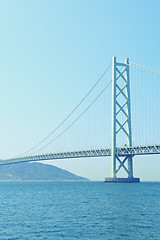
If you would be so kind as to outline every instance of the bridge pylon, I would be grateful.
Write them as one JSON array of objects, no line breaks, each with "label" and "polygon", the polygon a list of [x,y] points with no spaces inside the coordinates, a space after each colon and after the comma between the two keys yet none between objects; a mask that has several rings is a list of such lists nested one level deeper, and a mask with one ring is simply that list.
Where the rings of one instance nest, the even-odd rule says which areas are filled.
[{"label": "bridge pylon", "polygon": [[[127,155],[121,158],[118,154],[117,147],[117,139],[121,142],[121,138],[125,139],[125,147],[132,147],[132,142],[131,121],[131,117],[130,94],[130,89],[129,66],[129,59],[127,58],[124,63],[117,61],[116,57],[113,57],[112,64],[112,133],[111,152],[112,170],[111,174],[111,178],[106,178],[104,182],[140,182],[139,178],[133,178],[133,164],[132,155]],[[128,177],[124,178],[118,178],[117,175],[122,168],[126,172]]]}]

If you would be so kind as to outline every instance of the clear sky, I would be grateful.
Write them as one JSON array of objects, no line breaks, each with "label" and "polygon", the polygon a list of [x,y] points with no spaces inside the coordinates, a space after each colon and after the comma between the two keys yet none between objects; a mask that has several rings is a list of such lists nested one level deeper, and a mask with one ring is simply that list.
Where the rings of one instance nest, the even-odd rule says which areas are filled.
[{"label": "clear sky", "polygon": [[[113,1],[104,0],[0,0],[0,29],[1,33],[0,42],[0,110],[1,114],[0,141],[1,148],[0,155],[1,159],[14,156],[26,151],[49,134],[72,110],[89,90],[108,66],[112,60],[112,56],[115,56],[122,61],[128,57],[133,62],[160,70],[160,32],[159,28],[160,18],[160,0],[133,0],[111,0]],[[56,161],[55,165],[63,168],[82,176],[87,177],[93,180],[103,180],[106,175],[110,176],[110,159],[92,160],[81,159],[81,160]],[[160,180],[159,170],[160,168],[160,158],[151,157],[153,161],[144,157],[139,160],[135,160],[135,176],[140,177],[144,180]]]}]

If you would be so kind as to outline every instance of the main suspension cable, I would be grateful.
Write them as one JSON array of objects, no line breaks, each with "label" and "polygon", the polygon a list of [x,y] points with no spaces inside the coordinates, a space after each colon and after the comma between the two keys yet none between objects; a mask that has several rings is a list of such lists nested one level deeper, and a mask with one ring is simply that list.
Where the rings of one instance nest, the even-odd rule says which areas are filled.
[{"label": "main suspension cable", "polygon": [[144,70],[158,74],[160,74],[160,70],[158,70],[151,68],[146,67],[135,63],[129,62],[128,66],[129,65],[131,65],[131,66],[136,68],[140,68]]},{"label": "main suspension cable", "polygon": [[93,90],[101,80],[109,69],[111,67],[112,63],[110,63],[110,64],[106,70],[105,70],[101,76],[93,86],[88,92],[76,106],[70,113],[56,128],[48,135],[42,140],[35,145],[33,147],[19,155],[20,156],[25,154],[31,151],[35,148],[41,144],[47,139],[62,126],[69,118],[77,109],[84,101]]},{"label": "main suspension cable", "polygon": [[61,136],[70,128],[85,114],[88,110],[98,99],[105,91],[109,86],[111,84],[112,80],[111,80],[99,94],[91,103],[76,119],[67,127],[56,137],[51,141],[44,146],[37,150],[31,154],[30,155],[30,156],[35,154],[36,153],[40,151],[48,146],[56,140]]}]

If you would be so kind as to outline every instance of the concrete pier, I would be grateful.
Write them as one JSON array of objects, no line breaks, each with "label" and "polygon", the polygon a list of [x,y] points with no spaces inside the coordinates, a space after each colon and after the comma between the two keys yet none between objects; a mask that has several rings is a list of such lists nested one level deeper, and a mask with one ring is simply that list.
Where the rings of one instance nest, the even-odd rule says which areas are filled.
[{"label": "concrete pier", "polygon": [[105,181],[103,182],[108,183],[140,183],[140,178],[105,178]]}]

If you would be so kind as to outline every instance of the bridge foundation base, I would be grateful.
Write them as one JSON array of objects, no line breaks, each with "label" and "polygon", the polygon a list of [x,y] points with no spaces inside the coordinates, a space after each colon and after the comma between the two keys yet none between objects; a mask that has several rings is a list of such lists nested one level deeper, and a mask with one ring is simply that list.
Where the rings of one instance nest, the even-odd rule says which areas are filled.
[{"label": "bridge foundation base", "polygon": [[105,181],[103,182],[108,183],[140,183],[140,178],[105,178]]}]

